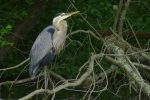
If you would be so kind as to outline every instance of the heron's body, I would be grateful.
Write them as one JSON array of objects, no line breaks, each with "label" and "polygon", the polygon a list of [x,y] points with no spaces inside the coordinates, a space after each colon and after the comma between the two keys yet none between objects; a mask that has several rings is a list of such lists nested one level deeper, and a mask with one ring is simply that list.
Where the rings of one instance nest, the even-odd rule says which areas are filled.
[{"label": "heron's body", "polygon": [[35,41],[31,49],[30,54],[30,64],[29,71],[31,76],[36,76],[40,69],[46,65],[47,65],[49,61],[53,59],[56,54],[56,53],[60,52],[63,48],[66,38],[67,28],[67,23],[64,19],[72,15],[77,13],[78,12],[74,12],[69,15],[68,13],[68,16],[63,13],[62,14],[64,15],[61,15],[53,19],[53,25],[48,26],[44,29],[43,30],[39,35]]}]

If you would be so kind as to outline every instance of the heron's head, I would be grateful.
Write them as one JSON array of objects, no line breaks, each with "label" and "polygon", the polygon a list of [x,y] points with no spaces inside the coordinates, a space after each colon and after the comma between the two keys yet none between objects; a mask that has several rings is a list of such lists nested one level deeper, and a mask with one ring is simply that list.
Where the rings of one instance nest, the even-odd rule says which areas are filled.
[{"label": "heron's head", "polygon": [[54,17],[53,21],[53,25],[59,25],[60,23],[61,22],[65,20],[66,19],[71,16],[79,13],[79,11],[74,11],[76,12],[66,13],[60,13],[58,16]]}]

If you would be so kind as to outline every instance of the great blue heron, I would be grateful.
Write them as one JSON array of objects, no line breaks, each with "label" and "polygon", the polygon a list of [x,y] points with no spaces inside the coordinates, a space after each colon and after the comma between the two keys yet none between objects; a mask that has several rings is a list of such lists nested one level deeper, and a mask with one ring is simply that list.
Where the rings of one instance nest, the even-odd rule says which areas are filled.
[{"label": "great blue heron", "polygon": [[53,59],[56,54],[62,50],[64,43],[66,39],[67,27],[67,23],[65,19],[75,14],[79,13],[79,11],[74,11],[76,12],[66,13],[62,13],[55,17],[54,18],[52,24],[52,25],[47,26],[38,36],[33,45],[30,52],[30,61],[29,72],[32,77],[37,75],[41,68],[45,66],[49,61]]}]

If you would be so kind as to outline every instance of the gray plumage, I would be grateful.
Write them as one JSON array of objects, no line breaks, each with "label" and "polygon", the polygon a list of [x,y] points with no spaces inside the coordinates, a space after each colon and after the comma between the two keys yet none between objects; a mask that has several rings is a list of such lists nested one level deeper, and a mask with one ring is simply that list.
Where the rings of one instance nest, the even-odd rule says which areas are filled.
[{"label": "gray plumage", "polygon": [[31,72],[29,72],[31,76],[33,76],[37,75],[37,74],[39,71],[41,66],[45,65],[49,62],[45,62],[51,60],[54,58],[55,54],[55,50],[53,44],[53,35],[57,30],[56,31],[55,27],[51,26],[47,26],[39,35],[35,41],[31,49],[30,54],[30,65],[29,69],[30,67],[29,71]]}]

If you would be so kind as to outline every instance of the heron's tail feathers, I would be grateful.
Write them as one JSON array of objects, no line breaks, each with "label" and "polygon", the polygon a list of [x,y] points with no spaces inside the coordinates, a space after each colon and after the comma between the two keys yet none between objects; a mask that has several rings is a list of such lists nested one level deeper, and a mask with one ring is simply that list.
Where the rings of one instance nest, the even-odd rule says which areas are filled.
[{"label": "heron's tail feathers", "polygon": [[31,77],[35,77],[38,73],[40,69],[39,63],[38,65],[34,65],[30,64],[29,71],[29,73]]}]

